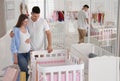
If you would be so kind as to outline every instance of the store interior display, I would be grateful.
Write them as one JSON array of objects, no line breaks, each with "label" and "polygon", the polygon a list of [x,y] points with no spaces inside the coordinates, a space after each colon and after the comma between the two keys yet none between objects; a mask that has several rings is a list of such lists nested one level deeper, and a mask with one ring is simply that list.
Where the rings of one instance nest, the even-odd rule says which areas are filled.
[{"label": "store interior display", "polygon": [[52,17],[53,21],[57,21],[61,22],[64,21],[64,11],[53,11]]},{"label": "store interior display", "polygon": [[66,19],[69,20],[77,20],[78,18],[78,11],[67,11],[66,14]]},{"label": "store interior display", "polygon": [[[2,19],[0,23],[1,24],[0,37],[0,53],[1,55],[0,60],[1,58],[0,65],[0,81],[1,81],[1,77],[5,76],[5,71],[6,67],[12,64],[13,64],[13,62],[10,49],[11,40],[10,33],[13,28],[13,27],[17,21],[19,14],[24,13],[31,17],[31,11],[32,7],[36,5],[40,7],[40,17],[45,19],[47,21],[52,37],[52,46],[53,50],[52,53],[48,53],[46,50],[48,43],[46,40],[47,36],[44,38],[45,48],[44,50],[36,51],[37,52],[32,51],[31,65],[29,66],[30,74],[30,79],[32,79],[27,81],[37,81],[38,78],[39,80],[39,81],[43,81],[42,78],[46,81],[73,81],[73,77],[75,81],[120,81],[120,78],[118,72],[120,64],[120,58],[116,60],[116,57],[119,57],[119,30],[119,16],[118,11],[120,7],[118,7],[118,1],[120,0],[5,0],[1,0],[1,5],[0,10],[2,11],[0,15],[0,19]],[[89,24],[87,24],[87,28],[86,30],[87,34],[84,39],[85,39],[83,43],[79,43],[78,20],[78,13],[86,3],[89,7],[88,11],[89,19]],[[74,67],[73,65],[77,66],[78,64],[75,63],[82,63],[83,61],[84,66],[83,68],[79,67]],[[73,69],[72,71],[70,66],[68,66],[72,64],[74,71]],[[22,4],[21,3],[20,5],[21,1],[27,1]],[[41,71],[49,71],[49,72],[45,74],[46,73]],[[54,52],[59,49],[58,53]],[[77,71],[80,69],[81,73]],[[34,72],[39,72],[39,76],[38,74]],[[6,61],[3,63],[4,59]],[[40,64],[41,62],[42,66]],[[2,4],[4,3],[5,5]],[[35,23],[37,22],[32,22]],[[33,68],[32,66],[33,63]],[[58,68],[55,67],[60,67]],[[44,76],[46,75],[47,77]]]},{"label": "store interior display", "polygon": [[104,18],[105,14],[103,13],[92,13],[92,22],[93,24],[98,23],[96,24],[103,25],[104,23]]}]

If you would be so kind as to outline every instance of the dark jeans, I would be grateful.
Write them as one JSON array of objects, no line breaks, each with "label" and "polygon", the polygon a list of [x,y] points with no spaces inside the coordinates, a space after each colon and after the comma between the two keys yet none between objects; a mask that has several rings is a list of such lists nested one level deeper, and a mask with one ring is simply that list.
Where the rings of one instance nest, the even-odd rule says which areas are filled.
[{"label": "dark jeans", "polygon": [[19,53],[17,54],[18,60],[18,64],[20,68],[21,71],[26,72],[26,81],[27,81],[29,76],[28,71],[28,63],[30,59],[30,52],[26,53]]}]

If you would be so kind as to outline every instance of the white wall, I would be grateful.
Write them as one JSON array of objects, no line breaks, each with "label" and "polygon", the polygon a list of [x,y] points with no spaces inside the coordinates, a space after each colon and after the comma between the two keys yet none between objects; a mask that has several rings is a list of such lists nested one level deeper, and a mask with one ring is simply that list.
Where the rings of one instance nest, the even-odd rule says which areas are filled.
[{"label": "white wall", "polygon": [[11,39],[9,35],[9,31],[4,37],[0,38],[0,76],[2,76],[4,72],[3,69],[6,67],[10,65],[12,65],[13,61],[12,63],[12,55],[10,49]]},{"label": "white wall", "polygon": [[0,39],[6,32],[6,28],[5,24],[6,26],[5,20],[5,16],[2,14],[5,14],[4,7],[4,0],[0,0]]},{"label": "white wall", "polygon": [[6,2],[13,1],[14,11],[14,13],[9,13],[9,15],[10,15],[14,14],[14,18],[12,19],[6,19],[6,30],[9,31],[12,27],[13,29],[13,25],[14,27],[18,19],[20,12],[20,11],[19,7],[22,0],[5,0],[5,5],[6,17],[7,15],[7,7],[6,6],[10,4],[6,4],[8,3]]},{"label": "white wall", "polygon": [[82,6],[86,4],[89,5],[90,4],[90,0],[65,0],[65,10],[70,11],[78,11],[82,9],[80,8],[84,7]]},{"label": "white wall", "polygon": [[66,0],[54,0],[54,3],[55,7],[54,5],[55,10],[64,10],[64,1]]}]

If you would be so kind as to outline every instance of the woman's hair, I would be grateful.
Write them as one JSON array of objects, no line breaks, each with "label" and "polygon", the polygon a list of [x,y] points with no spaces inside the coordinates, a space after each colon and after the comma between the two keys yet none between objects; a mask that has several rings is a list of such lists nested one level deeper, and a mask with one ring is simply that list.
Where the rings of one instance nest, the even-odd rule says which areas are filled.
[{"label": "woman's hair", "polygon": [[34,6],[32,9],[32,13],[40,14],[40,8],[38,6]]},{"label": "woman's hair", "polygon": [[25,14],[21,14],[19,17],[19,18],[16,25],[14,26],[17,27],[19,28],[22,24],[25,19],[29,19],[28,18]]}]

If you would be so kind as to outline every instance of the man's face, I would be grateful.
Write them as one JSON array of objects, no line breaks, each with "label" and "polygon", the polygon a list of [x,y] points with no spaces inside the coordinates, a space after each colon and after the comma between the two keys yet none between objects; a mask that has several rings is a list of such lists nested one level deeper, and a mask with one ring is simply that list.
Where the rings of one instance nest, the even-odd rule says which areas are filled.
[{"label": "man's face", "polygon": [[35,13],[31,13],[31,17],[32,21],[35,21],[33,22],[37,21],[40,15],[40,14]]},{"label": "man's face", "polygon": [[84,9],[87,13],[88,9],[86,6]]}]

